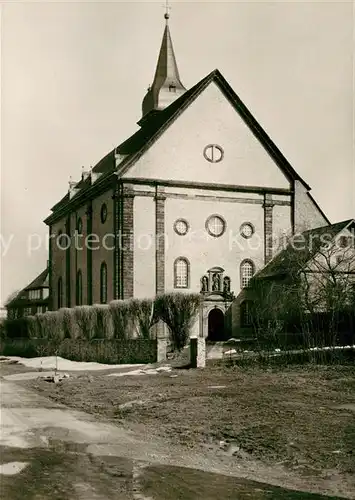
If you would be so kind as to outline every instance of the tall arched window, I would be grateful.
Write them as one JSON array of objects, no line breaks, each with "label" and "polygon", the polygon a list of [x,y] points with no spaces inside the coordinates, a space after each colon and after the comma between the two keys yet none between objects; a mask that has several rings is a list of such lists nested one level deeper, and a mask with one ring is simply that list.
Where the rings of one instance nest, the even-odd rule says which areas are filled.
[{"label": "tall arched window", "polygon": [[63,305],[63,284],[61,276],[58,280],[57,285],[57,308],[60,309]]},{"label": "tall arched window", "polygon": [[255,270],[255,268],[254,263],[250,260],[243,260],[240,266],[240,278],[241,288],[245,288],[248,287],[250,280],[254,274]]},{"label": "tall arched window", "polygon": [[107,303],[107,266],[105,262],[104,261],[101,265],[100,272],[100,302],[104,304]]},{"label": "tall arched window", "polygon": [[80,269],[77,273],[76,282],[76,304],[78,305],[82,305],[83,301],[83,297],[82,296],[83,292],[82,281],[82,273]]},{"label": "tall arched window", "polygon": [[189,262],[186,258],[182,257],[180,257],[174,261],[174,288],[188,288],[189,286]]}]

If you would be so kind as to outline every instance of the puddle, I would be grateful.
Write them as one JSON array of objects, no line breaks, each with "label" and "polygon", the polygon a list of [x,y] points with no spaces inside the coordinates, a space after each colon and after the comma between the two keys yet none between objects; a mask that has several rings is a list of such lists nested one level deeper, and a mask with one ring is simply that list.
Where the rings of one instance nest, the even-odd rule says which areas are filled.
[{"label": "puddle", "polygon": [[44,372],[30,371],[32,372],[27,372],[9,375],[7,375],[3,377],[5,380],[12,381],[33,380],[34,379],[47,377],[52,376],[54,375],[54,371],[42,371]]},{"label": "puddle", "polygon": [[355,413],[355,404],[351,403],[347,404],[345,404],[333,407],[333,409],[343,410],[347,410],[354,411]]}]

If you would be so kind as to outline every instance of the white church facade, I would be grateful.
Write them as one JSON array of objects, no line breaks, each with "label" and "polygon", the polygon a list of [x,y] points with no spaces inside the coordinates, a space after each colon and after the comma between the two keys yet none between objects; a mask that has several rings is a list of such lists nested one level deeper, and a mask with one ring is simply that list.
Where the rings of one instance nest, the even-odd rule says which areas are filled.
[{"label": "white church facade", "polygon": [[50,230],[49,272],[51,309],[85,304],[106,303],[116,299],[152,297],[165,292],[202,293],[204,301],[202,327],[203,336],[216,339],[223,330],[228,337],[240,327],[240,314],[232,302],[254,274],[265,266],[277,252],[274,241],[308,229],[329,225],[328,220],[311,195],[309,186],[297,173],[218,70],[214,70],[188,91],[181,83],[166,14],[166,24],[153,83],[143,101],[143,112],[138,131],[108,154],[90,171],[84,172],[80,181],[71,185],[68,193],[55,205],[46,221]]}]

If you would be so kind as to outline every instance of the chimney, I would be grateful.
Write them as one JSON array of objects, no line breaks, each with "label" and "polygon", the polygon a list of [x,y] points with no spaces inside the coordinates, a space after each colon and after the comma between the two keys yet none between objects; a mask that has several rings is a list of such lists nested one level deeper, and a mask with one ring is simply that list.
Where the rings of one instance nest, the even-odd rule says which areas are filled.
[{"label": "chimney", "polygon": [[82,175],[81,177],[84,182],[89,176],[90,178],[91,170],[85,170],[85,168],[86,167],[82,166]]},{"label": "chimney", "polygon": [[69,193],[69,197],[70,199],[74,197],[80,190],[79,188],[76,188],[77,182],[70,179],[69,182],[69,187],[68,191]]}]

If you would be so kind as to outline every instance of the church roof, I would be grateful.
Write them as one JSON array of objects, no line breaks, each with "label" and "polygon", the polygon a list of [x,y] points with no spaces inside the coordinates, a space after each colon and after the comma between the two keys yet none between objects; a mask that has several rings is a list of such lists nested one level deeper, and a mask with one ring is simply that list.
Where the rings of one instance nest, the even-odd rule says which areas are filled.
[{"label": "church roof", "polygon": [[[321,227],[305,231],[301,233],[302,239],[300,240],[300,235],[295,235],[285,249],[279,253],[262,269],[254,276],[254,279],[273,279],[290,275],[304,267],[321,249],[323,245],[331,241],[344,229],[351,225],[355,225],[355,219],[350,219],[344,221]],[[321,238],[327,236],[326,242]]]}]

